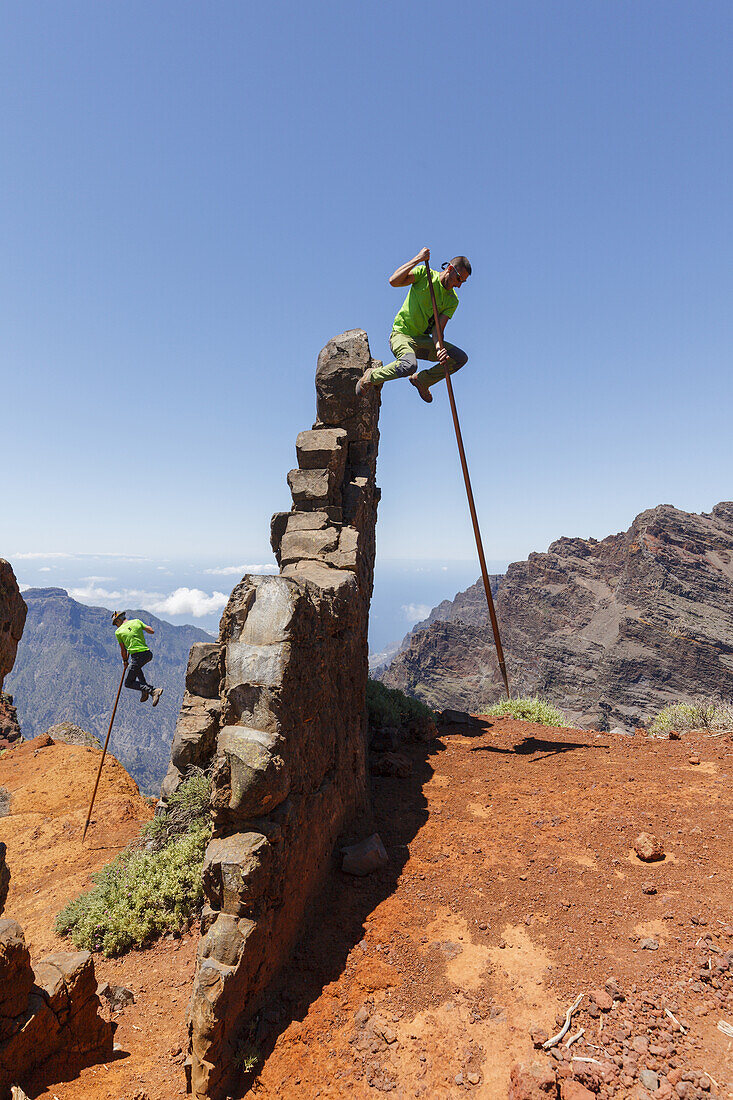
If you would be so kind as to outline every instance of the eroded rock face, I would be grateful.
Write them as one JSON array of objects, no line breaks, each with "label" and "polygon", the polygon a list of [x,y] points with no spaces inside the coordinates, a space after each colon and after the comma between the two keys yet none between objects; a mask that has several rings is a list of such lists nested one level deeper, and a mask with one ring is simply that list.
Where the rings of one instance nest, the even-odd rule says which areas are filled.
[{"label": "eroded rock face", "polygon": [[17,646],[22,636],[27,610],[10,563],[0,557],[0,749],[9,747],[12,743],[20,739],[21,733],[12,696],[2,691],[4,678],[12,670],[17,650]]},{"label": "eroded rock face", "polygon": [[11,920],[0,919],[0,1100],[9,1100],[11,1084],[22,1082],[25,1075],[54,1055],[63,1053],[71,1068],[79,1057],[98,1050],[101,1061],[112,1053],[112,1028],[99,1014],[100,1006],[92,956],[87,952],[59,952],[48,956],[33,969],[20,925]]},{"label": "eroded rock face", "polygon": [[10,879],[10,871],[7,862],[7,847],[4,842],[0,842],[0,915],[2,914],[8,894]]},{"label": "eroded rock face", "polygon": [[[547,551],[511,565],[497,590],[496,605],[513,696],[539,694],[556,704],[577,724],[634,729],[670,702],[708,695],[730,696],[733,692],[733,502],[718,504],[710,514],[695,515],[664,505],[639,514],[629,530],[601,541],[565,537],[552,544]],[[482,587],[476,585],[469,603],[457,600],[455,615],[443,609],[444,619],[415,634],[380,678],[388,685],[406,691],[438,709],[448,706],[474,711],[503,695]]]},{"label": "eroded rock face", "polygon": [[290,511],[275,514],[271,527],[272,544],[281,571],[279,576],[245,576],[233,591],[222,617],[218,644],[192,650],[184,700],[162,795],[170,794],[190,763],[213,764],[212,808],[215,832],[206,854],[203,877],[206,900],[190,1014],[193,1092],[199,1099],[222,1097],[234,1073],[237,1040],[258,996],[288,955],[306,906],[328,870],[339,832],[366,809],[366,727],[367,633],[374,564],[376,514],[379,492],[375,483],[380,398],[373,390],[357,399],[354,384],[372,361],[365,332],[353,330],[331,340],[319,355],[316,382],[318,419],[312,428],[297,435],[297,467],[287,477],[294,501]]},{"label": "eroded rock face", "polygon": [[2,690],[4,677],[11,671],[14,663],[18,644],[22,636],[27,610],[10,563],[0,557],[0,690]]}]

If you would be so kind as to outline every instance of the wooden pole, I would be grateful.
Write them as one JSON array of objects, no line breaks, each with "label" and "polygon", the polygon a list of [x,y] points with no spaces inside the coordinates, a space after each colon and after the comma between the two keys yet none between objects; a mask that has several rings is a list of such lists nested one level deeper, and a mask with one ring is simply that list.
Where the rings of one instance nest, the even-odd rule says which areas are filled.
[{"label": "wooden pole", "polygon": [[111,732],[127,667],[127,665],[123,665],[123,669],[106,737],[103,748],[102,756],[99,767],[87,817],[83,832],[82,841],[84,841],[90,821],[94,803]]},{"label": "wooden pole", "polygon": [[[446,365],[445,377],[455,432],[473,528],[496,649],[498,661],[507,696],[510,699],[510,692],[504,656],[483,548],[482,541],[462,438],[450,373]],[[434,291],[430,274],[429,260],[425,263],[428,279],[428,285],[433,308],[438,347],[445,350]]]}]

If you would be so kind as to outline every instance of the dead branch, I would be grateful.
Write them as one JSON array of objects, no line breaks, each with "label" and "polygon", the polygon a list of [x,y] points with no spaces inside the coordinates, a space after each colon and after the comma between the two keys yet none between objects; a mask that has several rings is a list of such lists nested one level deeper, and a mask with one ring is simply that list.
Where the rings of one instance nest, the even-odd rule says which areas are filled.
[{"label": "dead branch", "polygon": [[567,1012],[565,1022],[560,1031],[554,1036],[541,1045],[543,1049],[549,1049],[556,1045],[566,1034],[570,1027],[572,1016],[579,1006],[583,997],[582,992]]},{"label": "dead branch", "polygon": [[679,1028],[682,1034],[686,1033],[687,1029],[682,1025],[672,1013],[669,1009],[665,1009],[665,1015],[673,1021]]},{"label": "dead branch", "polygon": [[569,1037],[565,1044],[566,1049],[568,1048],[585,1034],[585,1029],[581,1028],[575,1035]]}]

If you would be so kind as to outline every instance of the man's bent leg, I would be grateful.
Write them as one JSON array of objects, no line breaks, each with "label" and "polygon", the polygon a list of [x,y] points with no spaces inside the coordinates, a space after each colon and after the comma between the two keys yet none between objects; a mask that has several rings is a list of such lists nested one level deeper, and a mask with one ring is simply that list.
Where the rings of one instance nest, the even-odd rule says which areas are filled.
[{"label": "man's bent leg", "polygon": [[[444,342],[444,346],[450,357],[448,368],[450,374],[456,373],[468,362],[468,356],[464,351],[452,343]],[[420,371],[415,380],[422,386],[428,388],[445,377],[445,367],[438,362],[436,366]],[[433,346],[432,350],[433,354],[420,355],[420,358],[427,358],[433,361],[437,360],[437,353]]]},{"label": "man's bent leg", "polygon": [[396,357],[394,361],[372,370],[369,381],[374,385],[380,385],[387,381],[412,375],[417,370],[416,340],[403,334],[392,332],[390,339],[390,346],[393,353]]},{"label": "man's bent leg", "polygon": [[141,668],[152,659],[152,651],[134,653],[130,655],[130,667],[125,682],[125,687],[141,692],[150,687],[146,680]]}]

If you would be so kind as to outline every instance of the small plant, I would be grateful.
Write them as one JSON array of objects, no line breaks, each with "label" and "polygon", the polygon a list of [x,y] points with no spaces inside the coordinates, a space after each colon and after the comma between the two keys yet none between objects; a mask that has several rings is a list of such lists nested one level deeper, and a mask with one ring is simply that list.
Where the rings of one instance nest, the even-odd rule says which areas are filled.
[{"label": "small plant", "polygon": [[211,780],[197,768],[171,797],[167,811],[144,825],[138,840],[93,877],[94,887],[68,904],[56,917],[55,928],[57,934],[69,936],[76,947],[114,956],[149,943],[167,932],[181,930],[190,924],[203,902],[202,869],[205,849],[212,833],[207,806]]},{"label": "small plant", "polygon": [[733,707],[718,700],[702,699],[689,703],[677,702],[664,707],[654,718],[648,728],[650,735],[663,735],[672,730],[683,732],[702,729],[720,731],[733,729]]},{"label": "small plant", "polygon": [[488,716],[507,716],[515,719],[548,726],[556,726],[568,728],[568,721],[564,714],[551,704],[537,696],[533,696],[500,701],[483,710],[482,714]]},{"label": "small plant", "polygon": [[414,718],[434,719],[433,712],[428,706],[396,689],[390,689],[378,681],[367,679],[366,698],[369,723],[371,727],[388,726],[400,726]]},{"label": "small plant", "polygon": [[256,1068],[260,1061],[260,1054],[252,1044],[247,1043],[240,1046],[236,1052],[234,1058],[235,1065],[245,1074],[252,1073]]},{"label": "small plant", "polygon": [[233,1057],[234,1064],[244,1075],[253,1073],[261,1061],[261,1055],[255,1040],[258,1018],[250,1020],[244,1031],[239,1038]]}]

